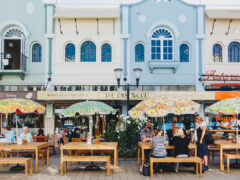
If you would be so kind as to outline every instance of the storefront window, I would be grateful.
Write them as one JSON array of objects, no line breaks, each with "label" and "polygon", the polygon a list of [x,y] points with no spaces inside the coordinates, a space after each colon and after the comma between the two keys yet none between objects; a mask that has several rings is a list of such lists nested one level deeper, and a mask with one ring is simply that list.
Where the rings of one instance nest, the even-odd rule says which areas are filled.
[{"label": "storefront window", "polygon": [[7,120],[5,116],[3,116],[3,121],[2,126],[4,127],[9,126],[14,131],[15,131],[17,126],[19,128],[17,129],[21,129],[25,126],[29,127],[31,132],[33,133],[33,135],[37,134],[38,129],[41,128],[43,129],[44,127],[44,115],[34,114],[20,114],[17,116],[13,114],[8,116]]}]

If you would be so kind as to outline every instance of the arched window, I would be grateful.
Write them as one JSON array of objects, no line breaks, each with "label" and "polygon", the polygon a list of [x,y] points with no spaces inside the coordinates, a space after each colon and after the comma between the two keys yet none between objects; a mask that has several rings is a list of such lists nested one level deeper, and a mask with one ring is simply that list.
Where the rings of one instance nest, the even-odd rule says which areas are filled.
[{"label": "arched window", "polygon": [[71,43],[70,43],[66,45],[65,48],[65,62],[74,62],[75,60],[75,45]]},{"label": "arched window", "polygon": [[231,62],[240,62],[240,43],[236,42],[232,42],[229,44],[228,51],[228,61]]},{"label": "arched window", "polygon": [[213,49],[213,61],[216,62],[222,62],[222,46],[219,44],[214,44]]},{"label": "arched window", "polygon": [[111,62],[112,56],[112,54],[111,45],[107,43],[106,43],[102,45],[101,54],[101,61],[104,62]]},{"label": "arched window", "polygon": [[168,29],[164,28],[160,28],[153,32],[151,42],[151,56],[152,60],[173,60],[173,35]]},{"label": "arched window", "polygon": [[138,43],[135,47],[135,62],[144,62],[144,46],[143,45],[139,43],[139,45]]},{"label": "arched window", "polygon": [[32,47],[32,62],[41,62],[42,60],[42,48],[40,44],[39,43],[35,43]]},{"label": "arched window", "polygon": [[84,62],[96,62],[96,45],[91,41],[87,41],[83,43],[81,47],[81,61]]},{"label": "arched window", "polygon": [[180,62],[189,62],[189,46],[186,44],[181,44],[180,47]]}]

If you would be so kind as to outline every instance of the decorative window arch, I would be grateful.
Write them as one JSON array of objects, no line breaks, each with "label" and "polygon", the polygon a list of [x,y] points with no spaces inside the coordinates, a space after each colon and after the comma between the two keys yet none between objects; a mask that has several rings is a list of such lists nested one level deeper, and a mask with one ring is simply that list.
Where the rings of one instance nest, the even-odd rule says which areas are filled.
[{"label": "decorative window arch", "polygon": [[140,43],[138,43],[137,45],[136,43],[135,50],[135,62],[144,62],[144,45]]},{"label": "decorative window arch", "polygon": [[151,59],[154,60],[173,60],[173,44],[174,38],[172,32],[166,28],[159,28],[152,33],[151,44]]},{"label": "decorative window arch", "polygon": [[4,39],[24,39],[25,37],[25,36],[21,29],[17,27],[12,27],[8,29],[4,34]]},{"label": "decorative window arch", "polygon": [[112,60],[112,49],[110,44],[106,43],[105,42],[102,46],[101,51],[101,61],[104,62],[111,62]]},{"label": "decorative window arch", "polygon": [[240,43],[235,41],[233,42],[231,42],[228,47],[228,62],[240,62]]},{"label": "decorative window arch", "polygon": [[85,41],[81,46],[81,61],[84,62],[96,62],[96,45],[91,41]]},{"label": "decorative window arch", "polygon": [[219,44],[214,44],[213,49],[213,62],[222,62],[222,46]]},{"label": "decorative window arch", "polygon": [[185,44],[181,44],[180,47],[180,62],[189,62],[189,49],[190,51],[188,44],[184,43]]},{"label": "decorative window arch", "polygon": [[75,45],[71,43],[68,43],[65,47],[65,62],[74,62],[75,60]]},{"label": "decorative window arch", "polygon": [[35,43],[34,45],[33,43],[32,50],[32,62],[42,62],[42,48],[40,44],[39,43]]}]

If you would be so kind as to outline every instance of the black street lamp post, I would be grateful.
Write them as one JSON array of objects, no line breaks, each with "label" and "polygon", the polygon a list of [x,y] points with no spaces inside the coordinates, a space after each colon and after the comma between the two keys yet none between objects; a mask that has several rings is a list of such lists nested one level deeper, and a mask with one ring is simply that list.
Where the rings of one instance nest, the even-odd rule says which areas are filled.
[{"label": "black street lamp post", "polygon": [[[131,85],[128,83],[127,82],[127,78],[125,77],[124,76],[123,80],[125,83],[125,85],[124,86],[127,93],[127,113],[130,109],[129,110],[130,105],[130,86],[135,86],[135,85]],[[118,89],[120,87],[120,83],[122,75],[123,69],[121,68],[118,68],[114,69],[114,70],[118,85]],[[142,71],[142,69],[140,68],[137,68],[133,69],[133,70],[135,74],[136,81],[136,86],[139,87],[139,83]]]}]

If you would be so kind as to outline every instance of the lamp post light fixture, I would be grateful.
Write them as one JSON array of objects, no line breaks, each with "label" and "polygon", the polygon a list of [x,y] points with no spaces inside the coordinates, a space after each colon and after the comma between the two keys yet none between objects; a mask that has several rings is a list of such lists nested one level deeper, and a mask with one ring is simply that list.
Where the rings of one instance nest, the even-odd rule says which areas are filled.
[{"label": "lamp post light fixture", "polygon": [[[124,87],[125,87],[126,92],[127,90],[127,112],[129,111],[130,97],[130,86],[134,86],[136,85],[131,85],[128,83],[127,82],[127,78],[125,77],[124,76],[123,80],[125,83]],[[121,68],[117,68],[113,70],[115,71],[114,72],[117,80],[118,85],[118,89],[120,87],[120,83],[122,76],[123,69]],[[134,68],[133,71],[135,73],[136,83],[137,88],[139,87],[139,83],[142,71],[142,69],[140,68]]]}]

